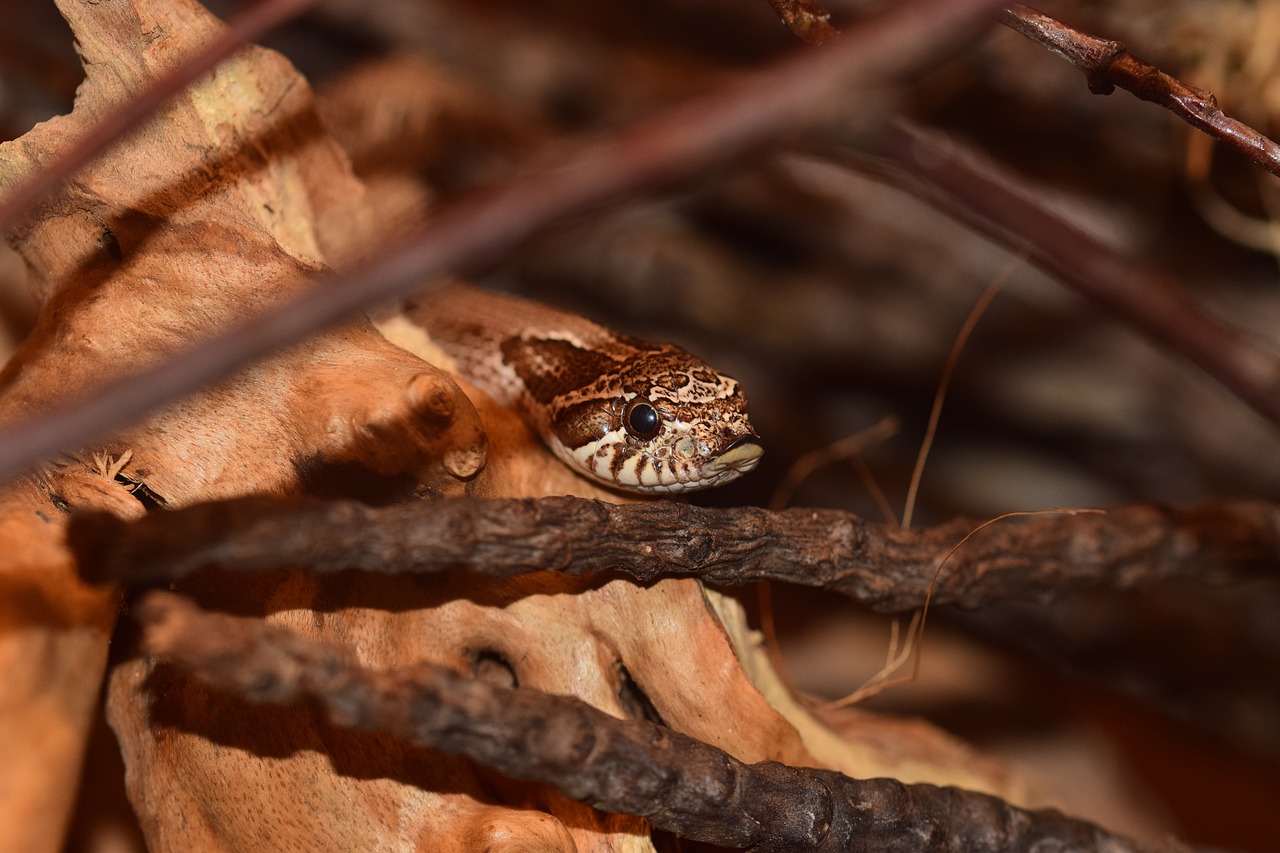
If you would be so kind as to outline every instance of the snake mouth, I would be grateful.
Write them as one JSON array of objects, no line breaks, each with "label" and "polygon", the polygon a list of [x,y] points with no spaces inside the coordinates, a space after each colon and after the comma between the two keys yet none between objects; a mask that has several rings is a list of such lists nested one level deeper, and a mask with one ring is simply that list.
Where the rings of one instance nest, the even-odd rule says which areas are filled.
[{"label": "snake mouth", "polygon": [[763,454],[764,448],[758,436],[747,434],[736,438],[724,447],[714,460],[715,467],[728,467],[740,470],[749,470],[753,468]]}]

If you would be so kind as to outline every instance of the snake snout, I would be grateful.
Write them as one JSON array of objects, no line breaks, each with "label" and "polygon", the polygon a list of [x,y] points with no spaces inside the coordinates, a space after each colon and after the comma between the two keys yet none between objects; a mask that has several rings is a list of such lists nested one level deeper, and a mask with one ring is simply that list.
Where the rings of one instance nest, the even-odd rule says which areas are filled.
[{"label": "snake snout", "polygon": [[715,462],[717,466],[744,468],[753,467],[764,451],[760,438],[752,434],[746,434],[735,438],[726,445],[717,456]]}]

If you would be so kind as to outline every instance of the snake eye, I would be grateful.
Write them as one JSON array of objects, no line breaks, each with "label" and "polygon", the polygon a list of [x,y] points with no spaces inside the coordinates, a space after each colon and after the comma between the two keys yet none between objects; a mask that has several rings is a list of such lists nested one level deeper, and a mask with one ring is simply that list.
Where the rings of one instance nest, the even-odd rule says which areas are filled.
[{"label": "snake eye", "polygon": [[623,413],[623,424],[628,433],[637,439],[646,440],[654,438],[659,432],[661,428],[661,420],[655,408],[644,397],[636,397],[628,404]]}]

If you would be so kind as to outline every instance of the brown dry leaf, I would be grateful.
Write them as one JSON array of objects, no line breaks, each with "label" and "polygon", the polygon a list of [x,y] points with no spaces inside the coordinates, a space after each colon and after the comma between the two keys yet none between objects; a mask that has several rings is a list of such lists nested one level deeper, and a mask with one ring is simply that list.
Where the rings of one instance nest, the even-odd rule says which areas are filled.
[{"label": "brown dry leaf", "polygon": [[0,851],[59,850],[76,791],[87,729],[97,702],[111,628],[116,616],[118,595],[112,590],[90,588],[77,581],[70,554],[63,547],[58,513],[42,509],[29,492],[0,494],[0,659],[0,752],[5,758],[0,767]]},{"label": "brown dry leaf", "polygon": [[[118,595],[81,586],[61,545],[62,522],[68,509],[95,506],[133,517],[144,508],[103,469],[126,461],[120,474],[173,506],[248,492],[290,493],[323,485],[350,489],[353,478],[377,491],[453,490],[483,462],[483,436],[472,407],[448,378],[383,340],[363,321],[296,347],[168,408],[98,447],[83,448],[9,490],[0,504],[0,643],[1,821],[6,827],[3,849],[57,849],[73,796],[90,713],[97,697]],[[252,48],[171,104],[34,212],[9,238],[24,259],[40,308],[35,328],[0,374],[0,419],[11,423],[90,391],[111,378],[155,362],[296,292],[326,263],[349,258],[368,233],[362,186],[350,175],[345,155],[320,130],[305,82],[276,54]],[[0,187],[11,188],[72,145],[95,122],[187,57],[222,26],[195,3],[102,3],[68,0],[59,7],[74,29],[87,74],[73,110],[0,147]]]},{"label": "brown dry leaf", "polygon": [[[167,107],[34,215],[13,237],[45,307],[34,331],[1,376],[0,418],[15,419],[173,353],[297,292],[326,263],[350,259],[370,237],[362,186],[351,175],[345,154],[322,134],[306,83],[278,54],[250,48]],[[388,345],[362,321],[296,347],[171,408],[113,440],[106,450],[133,455],[124,473],[144,482],[172,505],[249,492],[288,492],[337,468],[369,469],[383,488],[405,488],[410,479],[440,490],[480,467],[479,427],[464,397],[440,374]],[[88,74],[71,115],[49,121],[0,150],[0,173],[9,185],[57,155],[111,106],[138,95],[156,78],[212,36],[221,25],[194,2],[97,4],[66,2],[61,7],[76,32]]]}]

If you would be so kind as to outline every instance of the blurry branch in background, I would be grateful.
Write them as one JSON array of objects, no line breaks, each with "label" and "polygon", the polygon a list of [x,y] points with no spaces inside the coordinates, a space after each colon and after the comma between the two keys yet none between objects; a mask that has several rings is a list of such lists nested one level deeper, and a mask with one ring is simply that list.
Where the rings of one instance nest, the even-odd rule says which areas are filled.
[{"label": "blurry branch in background", "polygon": [[[1280,427],[1280,355],[1207,311],[1178,281],[1136,263],[1051,212],[1037,200],[1033,191],[952,140],[906,121],[899,121],[879,143],[880,155],[897,166],[893,181],[983,232],[1011,250],[1024,252],[1030,262],[1162,345],[1188,358],[1270,421]],[[1165,108],[1275,174],[1280,175],[1280,146],[1250,127],[1224,114],[1211,93],[1191,87],[1128,53],[1121,43],[1088,35],[1029,7],[1016,5],[998,12],[997,20],[1072,62],[1085,73],[1092,91],[1105,95],[1118,86]],[[798,10],[778,14],[795,29]],[[835,155],[835,159],[851,162],[846,151]]]},{"label": "blurry branch in background", "polygon": [[[1280,354],[1207,311],[1174,276],[1159,273],[1136,262],[1050,211],[1035,197],[1034,190],[949,138],[902,120],[881,140],[879,164],[891,164],[889,179],[1015,251],[1024,252],[1028,261],[1161,345],[1188,358],[1274,424],[1280,427]],[[876,164],[840,152],[834,155],[855,168],[876,170]]]}]

